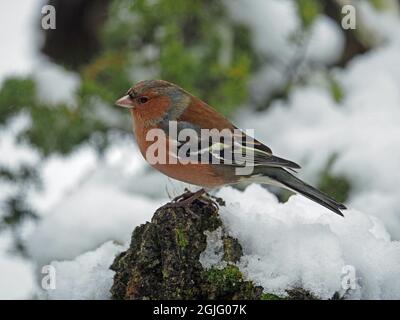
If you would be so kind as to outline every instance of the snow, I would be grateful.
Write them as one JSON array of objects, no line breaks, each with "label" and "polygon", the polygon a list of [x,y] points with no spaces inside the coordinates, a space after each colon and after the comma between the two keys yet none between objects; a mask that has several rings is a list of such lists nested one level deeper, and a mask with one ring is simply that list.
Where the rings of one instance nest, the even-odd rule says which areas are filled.
[{"label": "snow", "polygon": [[342,53],[344,46],[344,39],[337,24],[330,18],[326,16],[318,16],[311,27],[311,35],[307,47],[306,61],[314,63],[318,63],[322,65],[328,65],[338,61]]},{"label": "snow", "polygon": [[38,212],[46,212],[49,210],[64,197],[67,192],[78,184],[83,177],[95,168],[98,159],[94,150],[87,146],[83,146],[69,155],[64,157],[57,155],[51,156],[41,163],[41,178],[43,183],[43,187],[40,191],[36,191],[31,194],[29,198],[32,205],[36,208]]},{"label": "snow", "polygon": [[218,196],[223,198],[228,204],[226,208],[222,207],[220,213],[223,221],[231,235],[238,238],[245,252],[239,265],[247,276],[263,287],[268,292],[284,295],[286,289],[293,287],[301,287],[324,299],[331,298],[336,291],[343,294],[342,281],[344,276],[343,267],[350,266],[354,268],[357,281],[357,288],[348,292],[347,299],[400,299],[400,242],[391,240],[383,224],[376,218],[354,209],[346,210],[344,219],[298,195],[292,196],[287,203],[279,203],[273,195],[259,185],[251,185],[243,192],[227,187],[218,192]]},{"label": "snow", "polygon": [[[366,32],[370,41],[381,43],[389,41],[399,43],[400,39],[398,36],[400,29],[399,19],[400,15],[399,11],[400,7],[395,1],[386,1],[386,8],[383,10],[375,10],[370,3],[363,1],[358,1],[357,5],[358,15],[359,15],[358,20],[367,31]],[[390,8],[392,6],[395,8]]]},{"label": "snow", "polygon": [[0,153],[1,155],[0,164],[6,168],[11,169],[18,169],[21,164],[30,165],[34,165],[39,160],[39,156],[38,152],[32,149],[28,144],[17,141],[18,135],[25,130],[30,127],[31,121],[30,117],[27,115],[22,113],[10,119],[6,125],[0,127]]},{"label": "snow", "polygon": [[114,273],[109,268],[115,256],[125,248],[110,241],[93,251],[82,254],[71,261],[57,261],[50,263],[55,271],[55,289],[41,290],[39,298],[43,299],[66,300],[87,300],[110,299],[111,295],[109,291],[111,287]]},{"label": "snow", "polygon": [[256,101],[260,101],[269,96],[275,91],[281,89],[287,84],[289,71],[297,68],[304,73],[310,68],[315,72],[317,68],[332,64],[340,58],[344,47],[344,38],[339,26],[330,17],[318,15],[308,31],[302,35],[300,31],[302,30],[301,21],[298,15],[298,8],[296,2],[291,0],[233,0],[224,2],[228,12],[234,21],[245,24],[250,28],[253,38],[253,44],[259,54],[265,58],[267,64],[261,66],[251,82],[252,98]]},{"label": "snow", "polygon": [[34,291],[35,286],[32,274],[33,270],[33,263],[26,259],[19,257],[7,252],[12,240],[10,233],[1,232],[0,237],[0,300],[28,299]]},{"label": "snow", "polygon": [[253,42],[257,50],[273,58],[279,58],[286,61],[291,59],[293,55],[293,44],[290,40],[290,36],[294,34],[299,28],[301,22],[297,14],[297,7],[294,1],[288,0],[273,0],[269,1],[257,0],[243,1],[245,0],[237,0],[229,1],[224,1],[227,9],[234,21],[248,25],[252,32],[253,38]]},{"label": "snow", "polygon": [[0,50],[0,86],[7,75],[26,75],[31,71],[37,57],[34,49],[37,45],[37,34],[34,30],[40,26],[34,24],[34,19],[40,17],[40,5],[44,0],[14,0],[12,1],[2,1],[0,4],[0,19],[2,26],[0,33],[0,43],[2,43],[2,50]]},{"label": "snow", "polygon": [[49,105],[66,104],[70,106],[76,106],[77,103],[75,94],[80,85],[80,78],[78,74],[74,72],[68,71],[66,69],[47,60],[42,58],[35,63],[33,70],[34,79],[37,87],[37,97],[39,101]]},{"label": "snow", "polygon": [[223,267],[227,264],[222,261],[224,252],[223,249],[223,243],[222,238],[223,232],[222,227],[218,227],[217,229],[211,232],[206,230],[204,233],[207,237],[207,244],[206,248],[200,255],[199,260],[203,268],[208,269],[212,267]]},{"label": "snow", "polygon": [[0,31],[0,41],[3,45],[0,55],[0,86],[6,77],[15,75],[24,76],[32,74],[38,87],[38,96],[43,102],[52,104],[63,103],[74,105],[75,101],[73,94],[79,85],[80,80],[77,74],[70,72],[39,55],[38,51],[39,47],[42,42],[41,35],[38,31],[40,27],[41,9],[46,2],[45,0],[14,0],[0,2],[0,20],[3,27]]}]

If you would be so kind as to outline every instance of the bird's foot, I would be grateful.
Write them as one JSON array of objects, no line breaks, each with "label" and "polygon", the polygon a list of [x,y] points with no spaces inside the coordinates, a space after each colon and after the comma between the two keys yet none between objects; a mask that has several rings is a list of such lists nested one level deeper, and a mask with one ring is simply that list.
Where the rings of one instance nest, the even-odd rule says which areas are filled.
[{"label": "bird's foot", "polygon": [[177,207],[186,206],[191,204],[197,199],[201,200],[201,197],[206,193],[204,189],[201,189],[195,192],[192,192],[187,189],[185,189],[185,193],[174,198],[169,204],[175,207]]},{"label": "bird's foot", "polygon": [[212,203],[214,202],[207,198],[202,196],[207,192],[203,189],[201,189],[195,192],[192,192],[187,189],[185,189],[185,193],[174,198],[171,202],[164,205],[163,208],[183,208],[189,211],[189,212],[193,212],[190,210],[190,206],[196,199],[204,204]]}]

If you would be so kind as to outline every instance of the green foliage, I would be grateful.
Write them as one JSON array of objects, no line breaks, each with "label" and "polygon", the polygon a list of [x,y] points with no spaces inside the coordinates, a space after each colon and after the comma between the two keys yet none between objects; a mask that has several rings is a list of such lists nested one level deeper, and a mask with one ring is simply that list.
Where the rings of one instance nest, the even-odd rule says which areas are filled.
[{"label": "green foliage", "polygon": [[[46,105],[38,101],[35,83],[29,78],[9,78],[4,82],[0,92],[0,124],[4,124],[8,119],[23,110],[30,115],[32,122],[31,127],[24,131],[19,138],[24,140],[40,151],[45,156],[55,153],[67,154],[75,149],[78,145],[91,139],[92,136],[99,132],[104,134],[108,128],[106,124],[95,117],[95,112],[90,108],[88,103],[84,104],[77,108],[73,108],[65,105]],[[102,139],[96,139],[99,145]]]},{"label": "green foliage", "polygon": [[12,170],[12,169],[4,167],[0,167],[0,179],[8,184],[16,183],[17,187],[16,190],[1,203],[2,214],[0,217],[0,231],[7,229],[11,230],[14,240],[13,249],[19,253],[24,254],[25,252],[25,247],[19,233],[20,228],[25,222],[34,220],[38,218],[36,213],[29,205],[26,200],[26,193],[29,188],[34,187],[41,188],[41,181],[36,169],[22,164],[20,168]]},{"label": "green foliage", "polygon": [[226,114],[232,111],[247,99],[247,84],[255,57],[252,53],[249,32],[242,26],[232,25],[225,15],[221,1],[192,1],[180,0],[174,1],[162,0],[155,2],[141,0],[132,2],[127,0],[114,2],[111,8],[111,17],[126,17],[117,19],[110,18],[105,30],[103,40],[104,46],[116,53],[125,54],[124,66],[130,69],[132,79],[143,80],[142,73],[146,77],[160,78],[176,83],[204,100]]},{"label": "green foliage", "polygon": [[8,198],[4,204],[6,214],[1,217],[0,224],[0,229],[9,226],[15,227],[21,224],[26,219],[30,218],[36,219],[37,215],[30,209],[24,200],[22,196],[19,195]]},{"label": "green foliage", "polygon": [[0,90],[0,124],[4,124],[8,118],[25,107],[27,107],[32,104],[35,100],[36,91],[35,84],[33,80],[29,78],[23,78],[13,77],[5,80]]},{"label": "green foliage", "polygon": [[2,167],[0,165],[0,178],[8,182],[12,182],[15,181],[19,183],[21,187],[22,188],[26,188],[28,184],[32,183],[38,186],[41,186],[41,180],[36,169],[29,166],[23,165],[21,167],[16,170],[12,170],[8,168]]},{"label": "green foliage", "polygon": [[379,10],[381,10],[385,9],[388,4],[387,5],[387,1],[383,0],[370,0],[371,3],[373,7]]},{"label": "green foliage", "polygon": [[113,104],[113,102],[125,92],[127,91],[131,84],[128,78],[128,66],[126,54],[110,51],[106,51],[95,59],[90,64],[83,68],[81,75],[82,75],[82,84],[78,93],[82,100],[83,105],[90,102],[91,97],[98,97],[109,104]]},{"label": "green foliage", "polygon": [[334,175],[331,173],[331,169],[338,155],[333,155],[329,160],[325,169],[321,172],[319,181],[318,186],[319,189],[332,197],[336,200],[340,202],[344,202],[347,200],[351,190],[351,185],[349,181],[345,176],[339,175]]},{"label": "green foliage", "polygon": [[308,27],[313,23],[315,19],[321,11],[321,2],[318,0],[298,0],[297,2],[299,15],[304,26],[304,27]]},{"label": "green foliage", "polygon": [[351,186],[348,180],[345,176],[336,176],[332,175],[327,172],[324,172],[320,179],[319,186],[320,190],[324,192],[332,197],[339,202],[343,202],[347,200],[349,193],[351,189]]},{"label": "green foliage", "polygon": [[[91,112],[82,108],[73,109],[64,105],[49,107],[41,105],[37,105],[30,109],[33,125],[21,136],[34,145],[45,155],[53,153],[67,154],[71,152],[79,145],[84,142],[89,140],[96,132],[105,132],[107,126],[86,113]],[[97,146],[101,149],[101,145]]]},{"label": "green foliage", "polygon": [[328,80],[330,80],[330,89],[333,99],[338,103],[342,102],[344,95],[343,89],[337,80],[332,77]]}]

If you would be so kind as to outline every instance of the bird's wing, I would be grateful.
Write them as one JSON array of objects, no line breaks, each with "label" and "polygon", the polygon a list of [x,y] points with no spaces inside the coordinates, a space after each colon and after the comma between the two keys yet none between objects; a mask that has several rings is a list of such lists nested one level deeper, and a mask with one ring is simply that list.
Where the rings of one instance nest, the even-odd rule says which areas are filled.
[{"label": "bird's wing", "polygon": [[[261,166],[282,167],[290,169],[300,169],[299,165],[293,162],[273,155],[271,149],[243,132],[235,127],[222,131],[217,130],[213,132],[209,131],[210,135],[202,134],[201,128],[189,122],[183,121],[177,121],[177,141],[170,141],[170,144],[176,146],[177,158],[195,161],[208,161],[208,163],[221,164],[236,166],[245,166],[249,165],[256,166]],[[187,133],[193,132],[190,135],[182,134],[184,129],[191,129]]]},{"label": "bird's wing", "polygon": [[[261,166],[282,167],[292,169],[300,169],[299,165],[292,161],[281,158],[273,155],[271,149],[257,140],[247,135],[239,129],[235,128],[236,129],[233,134],[233,145],[229,144],[229,142],[223,146],[226,150],[225,154],[219,151],[219,159],[224,159],[228,153],[228,160],[232,158],[237,160],[232,162],[233,165],[248,165]],[[233,153],[229,156],[229,152]]]}]

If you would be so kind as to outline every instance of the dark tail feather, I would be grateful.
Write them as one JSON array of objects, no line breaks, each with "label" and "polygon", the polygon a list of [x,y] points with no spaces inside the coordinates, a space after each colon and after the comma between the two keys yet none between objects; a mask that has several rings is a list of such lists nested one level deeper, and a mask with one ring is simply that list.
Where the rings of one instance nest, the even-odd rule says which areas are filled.
[{"label": "dark tail feather", "polygon": [[343,216],[342,210],[347,208],[342,204],[333,199],[315,188],[307,184],[282,168],[270,168],[264,167],[260,173],[269,177],[283,185],[289,189],[293,191],[297,192],[319,204],[342,216]]}]

